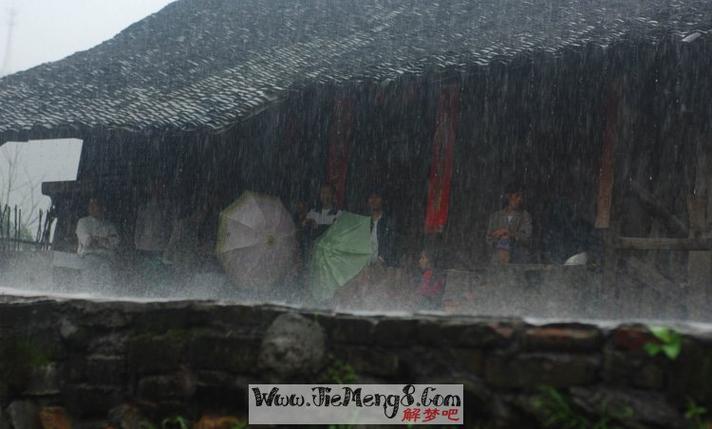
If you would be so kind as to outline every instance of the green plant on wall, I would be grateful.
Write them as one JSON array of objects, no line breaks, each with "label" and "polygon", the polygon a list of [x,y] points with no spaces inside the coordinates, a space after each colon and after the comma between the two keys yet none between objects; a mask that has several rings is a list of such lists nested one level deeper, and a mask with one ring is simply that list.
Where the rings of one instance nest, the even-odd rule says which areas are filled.
[{"label": "green plant on wall", "polygon": [[644,346],[645,351],[651,356],[656,356],[661,353],[662,353],[670,359],[675,360],[680,354],[682,347],[682,336],[672,329],[666,327],[656,326],[649,326],[650,331],[656,339],[656,341],[647,343]]},{"label": "green plant on wall", "polygon": [[708,412],[706,408],[698,404],[693,400],[688,398],[687,406],[685,414],[685,418],[687,419],[690,424],[690,429],[707,429],[712,427],[712,422],[706,420],[705,416],[706,416]]},{"label": "green plant on wall", "polygon": [[550,428],[575,429],[589,429],[588,420],[577,412],[574,408],[569,398],[556,389],[549,386],[542,386],[539,390],[539,395],[533,400],[534,407],[540,411],[544,417],[543,423],[545,427]]},{"label": "green plant on wall", "polygon": [[[325,372],[325,379],[327,383],[336,384],[353,384],[359,379],[353,367],[349,364],[335,358]],[[352,425],[329,425],[328,429],[350,429]]]},{"label": "green plant on wall", "polygon": [[0,342],[0,396],[9,392],[18,392],[23,390],[31,377],[34,370],[47,366],[53,361],[52,353],[45,348],[30,339],[19,338],[9,338]]},{"label": "green plant on wall", "polygon": [[574,405],[572,400],[567,395],[552,387],[548,386],[542,386],[539,390],[539,394],[534,400],[534,407],[538,409],[542,414],[544,418],[543,424],[546,428],[559,429],[618,429],[621,427],[614,424],[617,421],[625,421],[633,416],[633,411],[630,407],[624,406],[618,406],[612,409],[608,403],[603,404],[600,414],[593,419],[579,412]]},{"label": "green plant on wall", "polygon": [[191,426],[187,419],[181,416],[176,416],[171,418],[167,418],[163,420],[161,425],[162,429],[190,429]]},{"label": "green plant on wall", "polygon": [[357,381],[358,377],[353,367],[349,364],[337,359],[327,368],[325,376],[327,381],[334,384],[351,384]]}]

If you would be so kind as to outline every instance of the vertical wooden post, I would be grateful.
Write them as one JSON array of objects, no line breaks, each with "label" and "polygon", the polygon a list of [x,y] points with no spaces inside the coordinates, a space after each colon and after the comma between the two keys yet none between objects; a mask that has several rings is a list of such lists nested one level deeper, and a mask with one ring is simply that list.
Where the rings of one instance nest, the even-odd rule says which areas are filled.
[{"label": "vertical wooden post", "polygon": [[599,183],[597,201],[597,210],[595,227],[602,230],[604,245],[604,267],[603,282],[605,286],[616,284],[616,274],[618,261],[615,246],[615,238],[616,228],[612,226],[611,217],[613,198],[615,170],[615,145],[617,138],[619,92],[619,85],[613,84],[609,90],[606,106],[606,123],[603,138],[603,143],[601,161],[599,172]]},{"label": "vertical wooden post", "polygon": [[334,186],[336,193],[334,197],[337,207],[343,207],[345,199],[347,176],[353,136],[353,123],[354,119],[353,102],[350,98],[343,97],[337,99],[332,111],[332,117],[329,126],[328,136],[329,140],[327,166],[327,182]]},{"label": "vertical wooden post", "polygon": [[[699,138],[696,149],[696,157],[697,161],[694,193],[688,198],[689,238],[707,238],[712,237],[712,213],[710,194],[712,190],[712,163],[710,151]],[[709,302],[712,292],[712,251],[690,251],[688,261],[688,284],[693,297],[692,301],[702,304],[702,312],[706,307],[705,303]]]}]

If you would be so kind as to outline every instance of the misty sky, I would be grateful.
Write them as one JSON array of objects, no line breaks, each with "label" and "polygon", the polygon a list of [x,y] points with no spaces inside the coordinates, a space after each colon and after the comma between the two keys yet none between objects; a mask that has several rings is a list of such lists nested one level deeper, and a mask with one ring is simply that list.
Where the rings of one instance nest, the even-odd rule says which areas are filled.
[{"label": "misty sky", "polygon": [[0,58],[4,59],[8,30],[9,10],[14,7],[16,14],[10,61],[10,71],[24,70],[45,62],[58,60],[75,52],[88,49],[110,38],[131,24],[161,9],[174,0],[0,0]]},{"label": "misty sky", "polygon": [[[13,8],[16,12],[9,67],[9,71],[21,71],[46,62],[59,60],[75,52],[88,49],[110,38],[131,24],[159,10],[174,0],[0,0],[0,68],[5,59],[8,31],[9,11]],[[0,189],[8,172],[7,156],[12,158],[18,150],[18,162],[22,164],[15,178],[18,189],[11,193],[11,203],[24,205],[28,211],[27,192],[33,192],[34,198],[42,200],[41,207],[47,209],[50,199],[41,197],[41,181],[59,181],[76,179],[81,143],[77,140],[66,139],[52,141],[34,141],[27,143],[8,143],[0,147]]]}]

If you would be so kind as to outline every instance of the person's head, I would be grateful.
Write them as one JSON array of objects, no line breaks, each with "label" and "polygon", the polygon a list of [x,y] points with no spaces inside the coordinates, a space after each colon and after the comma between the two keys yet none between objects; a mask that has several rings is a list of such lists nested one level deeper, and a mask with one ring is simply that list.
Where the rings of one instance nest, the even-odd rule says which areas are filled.
[{"label": "person's head", "polygon": [[105,209],[103,201],[98,196],[94,196],[89,199],[88,204],[87,210],[89,215],[96,218],[102,218],[104,214]]},{"label": "person's head", "polygon": [[432,252],[427,249],[423,249],[420,253],[418,261],[418,266],[421,271],[425,271],[430,270],[435,268],[435,260]]},{"label": "person's head", "polygon": [[517,210],[521,208],[523,204],[524,198],[524,194],[523,187],[518,183],[510,183],[505,189],[505,203],[508,208],[513,210]]},{"label": "person's head", "polygon": [[301,214],[305,214],[308,212],[308,208],[306,203],[302,200],[296,200],[293,207],[295,212]]},{"label": "person's head", "polygon": [[379,190],[373,190],[369,195],[367,203],[368,207],[371,212],[379,212],[383,210],[383,193]]},{"label": "person's head", "polygon": [[334,202],[335,193],[335,189],[333,185],[327,183],[322,185],[320,189],[320,202],[323,207],[329,207],[333,206]]}]

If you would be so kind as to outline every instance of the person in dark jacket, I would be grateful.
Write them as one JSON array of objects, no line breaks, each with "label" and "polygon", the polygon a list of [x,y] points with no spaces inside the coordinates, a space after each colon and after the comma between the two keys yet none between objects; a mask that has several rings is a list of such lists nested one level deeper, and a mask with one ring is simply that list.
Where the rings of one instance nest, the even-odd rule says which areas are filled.
[{"label": "person in dark jacket", "polygon": [[525,263],[530,263],[530,249],[532,234],[532,220],[530,215],[523,207],[523,186],[515,182],[508,185],[505,191],[505,204],[503,209],[492,214],[489,219],[486,240],[488,246],[492,252],[492,262],[496,264]]},{"label": "person in dark jacket", "polygon": [[395,220],[389,213],[385,212],[384,207],[383,195],[381,191],[375,190],[368,196],[368,206],[371,218],[371,244],[373,252],[373,258],[372,263],[379,263],[388,266],[393,266],[397,265],[396,245],[396,229]]}]

